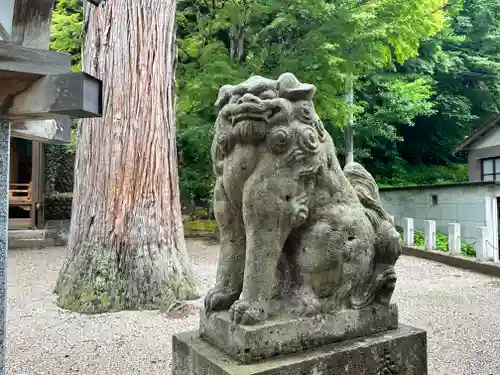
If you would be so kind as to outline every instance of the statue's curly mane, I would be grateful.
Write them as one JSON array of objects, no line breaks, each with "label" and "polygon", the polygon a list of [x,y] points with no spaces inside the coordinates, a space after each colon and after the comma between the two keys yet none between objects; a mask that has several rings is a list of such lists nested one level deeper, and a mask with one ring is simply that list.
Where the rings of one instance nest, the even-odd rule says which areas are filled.
[{"label": "statue's curly mane", "polygon": [[[215,105],[217,110],[216,135],[222,157],[230,153],[236,143],[245,143],[258,144],[265,141],[267,135],[277,126],[288,126],[294,121],[313,126],[317,131],[319,139],[323,142],[326,132],[316,113],[312,100],[315,92],[315,86],[301,83],[291,73],[285,73],[276,80],[272,80],[257,76],[253,76],[238,85],[226,85],[221,88]],[[237,121],[242,115],[247,121]]]}]

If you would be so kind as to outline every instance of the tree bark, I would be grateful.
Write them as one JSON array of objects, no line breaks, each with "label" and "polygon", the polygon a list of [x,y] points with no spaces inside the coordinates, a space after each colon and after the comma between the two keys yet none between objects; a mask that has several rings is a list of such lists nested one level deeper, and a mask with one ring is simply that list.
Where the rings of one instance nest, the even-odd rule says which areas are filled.
[{"label": "tree bark", "polygon": [[195,279],[189,264],[185,246],[180,206],[175,138],[175,96],[174,92],[175,50],[175,0],[125,0],[104,2],[97,8],[85,4],[83,70],[103,80],[103,117],[99,119],[86,119],[79,124],[70,238],[68,246],[69,256],[59,275],[55,291],[59,295],[58,302],[61,307],[80,312],[93,313],[126,309],[153,309],[167,307],[176,301],[197,298]]}]

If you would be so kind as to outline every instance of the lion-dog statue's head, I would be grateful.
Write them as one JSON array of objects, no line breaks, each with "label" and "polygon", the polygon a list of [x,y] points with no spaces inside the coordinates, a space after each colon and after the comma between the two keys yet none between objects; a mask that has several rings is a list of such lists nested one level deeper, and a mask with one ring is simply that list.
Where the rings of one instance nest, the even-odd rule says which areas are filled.
[{"label": "lion-dog statue's head", "polygon": [[318,151],[319,143],[325,140],[326,131],[316,113],[312,100],[316,91],[315,85],[300,83],[292,73],[284,73],[276,80],[269,79],[258,76],[253,76],[238,85],[226,85],[221,88],[215,105],[218,113],[214,146],[212,152],[216,174],[221,174],[222,165],[218,165],[233,149],[236,144],[251,144],[256,145],[266,142],[270,151],[276,154],[283,153],[288,150],[293,140],[292,132],[300,127],[300,136],[296,139],[299,144],[299,148],[306,152],[314,153]]}]

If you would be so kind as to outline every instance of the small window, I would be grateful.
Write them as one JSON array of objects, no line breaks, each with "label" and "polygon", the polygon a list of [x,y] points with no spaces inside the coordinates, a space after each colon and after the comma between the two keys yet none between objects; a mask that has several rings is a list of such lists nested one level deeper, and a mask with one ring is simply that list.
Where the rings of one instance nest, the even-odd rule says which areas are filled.
[{"label": "small window", "polygon": [[438,204],[438,196],[436,195],[431,195],[431,204],[434,206]]},{"label": "small window", "polygon": [[493,174],[494,172],[494,166],[493,159],[487,159],[483,161],[483,173],[486,175]]},{"label": "small window", "polygon": [[494,158],[482,159],[481,172],[481,181],[500,181],[500,157],[496,157]]}]

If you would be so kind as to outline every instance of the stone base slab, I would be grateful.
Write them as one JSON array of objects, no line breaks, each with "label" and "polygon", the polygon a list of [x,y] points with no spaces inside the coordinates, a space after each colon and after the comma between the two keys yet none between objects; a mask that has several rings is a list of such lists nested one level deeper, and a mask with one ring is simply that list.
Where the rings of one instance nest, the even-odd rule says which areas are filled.
[{"label": "stone base slab", "polygon": [[427,375],[427,343],[426,332],[408,326],[400,325],[397,329],[361,338],[353,339],[302,352],[272,358],[252,364],[241,364],[200,338],[197,331],[185,332],[173,336],[173,354],[172,375],[362,375]]},{"label": "stone base slab", "polygon": [[357,310],[343,310],[333,314],[322,314],[309,318],[301,318],[290,320],[275,320],[252,326],[236,325],[230,321],[228,312],[224,311],[205,315],[202,311],[200,319],[200,334],[203,339],[242,363],[249,363],[269,357],[301,351],[345,340],[369,335],[397,328],[398,324],[398,312],[397,305],[369,307]]}]

